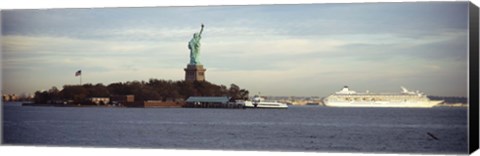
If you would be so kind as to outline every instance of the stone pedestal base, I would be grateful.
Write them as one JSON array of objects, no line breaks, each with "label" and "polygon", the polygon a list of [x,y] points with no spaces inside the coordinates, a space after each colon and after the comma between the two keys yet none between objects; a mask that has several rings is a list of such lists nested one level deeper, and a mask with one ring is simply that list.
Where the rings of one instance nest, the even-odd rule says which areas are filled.
[{"label": "stone pedestal base", "polygon": [[185,76],[185,81],[205,81],[205,73],[206,69],[202,67],[204,66],[202,65],[193,65],[189,64],[188,63],[187,68],[184,69],[186,73]]}]

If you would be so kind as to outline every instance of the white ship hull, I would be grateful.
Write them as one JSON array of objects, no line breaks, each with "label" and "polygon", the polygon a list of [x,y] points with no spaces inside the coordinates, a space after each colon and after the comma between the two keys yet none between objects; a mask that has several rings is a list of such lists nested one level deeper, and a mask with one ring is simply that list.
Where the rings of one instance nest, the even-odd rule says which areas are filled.
[{"label": "white ship hull", "polygon": [[402,92],[398,93],[370,93],[369,91],[362,93],[358,93],[355,91],[348,89],[348,86],[345,86],[342,90],[335,93],[325,98],[323,101],[326,106],[333,107],[409,107],[426,108],[430,108],[444,101],[437,101],[431,100],[424,94],[418,91],[414,92],[408,91],[406,88],[402,87]]},{"label": "white ship hull", "polygon": [[409,108],[407,107],[414,108],[412,107],[419,108],[430,108],[442,102],[443,101],[434,101],[414,102],[391,102],[383,101],[379,101],[377,102],[324,102],[326,106],[331,107],[404,107]]},{"label": "white ship hull", "polygon": [[277,108],[284,109],[288,108],[288,105],[286,104],[275,102],[267,102],[263,101],[254,103],[254,102],[249,101],[245,101],[244,106],[248,108]]}]

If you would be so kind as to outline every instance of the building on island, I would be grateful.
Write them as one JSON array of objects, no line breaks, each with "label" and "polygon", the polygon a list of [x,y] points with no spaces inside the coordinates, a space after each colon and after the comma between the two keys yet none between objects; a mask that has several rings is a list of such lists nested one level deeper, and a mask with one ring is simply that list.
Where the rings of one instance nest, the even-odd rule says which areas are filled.
[{"label": "building on island", "polygon": [[113,105],[124,106],[133,105],[135,101],[134,95],[115,95],[117,96],[112,96],[111,98],[111,102]]},{"label": "building on island", "polygon": [[97,105],[104,105],[110,103],[110,98],[108,97],[91,97],[89,98],[88,98],[90,102],[91,102]]}]

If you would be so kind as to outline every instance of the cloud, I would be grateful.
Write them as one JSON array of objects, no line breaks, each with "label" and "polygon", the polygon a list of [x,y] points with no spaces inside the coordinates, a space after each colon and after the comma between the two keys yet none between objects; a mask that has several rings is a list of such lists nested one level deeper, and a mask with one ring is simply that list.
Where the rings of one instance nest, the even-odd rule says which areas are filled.
[{"label": "cloud", "polygon": [[[439,95],[465,95],[466,84],[463,84],[466,77],[467,24],[466,9],[468,3],[438,3],[395,3],[280,5],[194,7],[124,8],[84,9],[16,10],[2,11],[2,68],[8,83],[7,90],[36,90],[50,86],[77,83],[77,79],[71,74],[79,69],[84,70],[86,81],[94,83],[105,83],[114,81],[145,80],[149,78],[183,79],[183,69],[190,58],[187,44],[193,33],[199,31],[201,22],[206,25],[202,40],[201,61],[207,69],[207,79],[215,83],[226,84],[235,83],[254,92],[260,92],[272,95],[326,95],[345,85],[352,85],[362,89],[378,90],[395,89],[400,85],[412,86]],[[441,86],[434,83],[456,84],[457,88],[450,85]]]},{"label": "cloud", "polygon": [[[175,53],[177,45],[170,43],[142,42],[126,41],[96,40],[90,40],[60,37],[7,36],[3,36],[2,39],[3,56],[2,61],[2,70],[4,75],[4,82],[10,82],[4,85],[7,90],[13,90],[17,92],[27,90],[32,93],[40,88],[46,89],[52,86],[60,87],[64,84],[74,84],[78,81],[72,76],[75,71],[81,69],[85,74],[84,82],[97,83],[109,83],[116,80],[137,80],[146,79],[159,76],[165,78],[180,78],[180,75],[162,75],[162,73],[171,73],[170,70],[181,68],[188,59]],[[111,76],[110,80],[103,76],[107,74]],[[87,78],[90,74],[94,77]],[[185,52],[185,56],[189,55]]]}]

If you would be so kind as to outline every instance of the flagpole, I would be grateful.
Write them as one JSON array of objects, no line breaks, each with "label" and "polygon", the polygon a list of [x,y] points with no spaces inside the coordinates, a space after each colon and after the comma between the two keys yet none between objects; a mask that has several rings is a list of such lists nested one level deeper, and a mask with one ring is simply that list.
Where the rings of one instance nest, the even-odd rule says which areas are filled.
[{"label": "flagpole", "polygon": [[78,70],[75,74],[75,76],[80,76],[79,79],[80,80],[80,84],[78,85],[82,85],[82,77],[81,70]]}]

